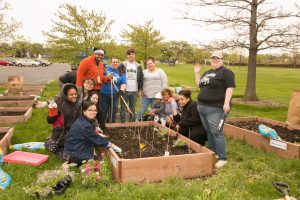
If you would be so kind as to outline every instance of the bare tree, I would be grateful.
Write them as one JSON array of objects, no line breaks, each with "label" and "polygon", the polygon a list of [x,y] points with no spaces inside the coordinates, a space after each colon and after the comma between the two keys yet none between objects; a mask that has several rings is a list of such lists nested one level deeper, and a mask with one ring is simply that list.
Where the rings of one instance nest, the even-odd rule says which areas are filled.
[{"label": "bare tree", "polygon": [[[211,26],[216,27],[222,31],[230,30],[232,33],[230,38],[223,40],[219,43],[221,48],[233,48],[240,47],[248,49],[249,54],[248,65],[248,70],[247,81],[244,96],[244,100],[251,101],[257,100],[256,91],[256,60],[258,51],[265,50],[271,48],[280,48],[290,46],[300,39],[300,10],[298,5],[294,5],[296,9],[292,10],[285,9],[281,6],[272,2],[272,0],[190,0],[185,2],[186,8],[183,19],[193,20],[192,21],[201,26]],[[207,11],[211,11],[213,15],[199,15],[204,8]],[[197,11],[197,15],[192,11]]]}]

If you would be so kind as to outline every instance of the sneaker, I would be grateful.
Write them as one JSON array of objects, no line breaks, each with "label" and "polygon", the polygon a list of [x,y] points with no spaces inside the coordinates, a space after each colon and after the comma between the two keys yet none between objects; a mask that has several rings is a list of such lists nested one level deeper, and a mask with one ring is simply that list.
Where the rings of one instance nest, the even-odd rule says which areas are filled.
[{"label": "sneaker", "polygon": [[220,169],[227,164],[227,161],[225,160],[218,160],[218,161],[215,165],[216,170],[217,169]]}]

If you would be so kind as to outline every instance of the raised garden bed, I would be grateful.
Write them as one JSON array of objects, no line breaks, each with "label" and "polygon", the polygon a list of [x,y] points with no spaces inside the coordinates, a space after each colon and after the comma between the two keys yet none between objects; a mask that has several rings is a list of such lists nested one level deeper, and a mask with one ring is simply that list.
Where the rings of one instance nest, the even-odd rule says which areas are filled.
[{"label": "raised garden bed", "polygon": [[38,96],[0,96],[0,107],[31,107],[35,102],[36,104],[37,97]]},{"label": "raised garden bed", "polygon": [[[41,95],[43,91],[44,87],[45,86],[23,86],[22,89],[22,96],[31,95]],[[6,90],[5,92],[4,90],[4,95],[6,96],[10,96],[10,94],[8,90]],[[14,94],[13,96],[15,96]]]},{"label": "raised garden bed", "polygon": [[12,140],[13,136],[14,128],[6,127],[0,127],[0,147],[4,153],[4,155],[6,155],[7,149],[10,146],[8,145],[12,145]]},{"label": "raised garden bed", "polygon": [[32,107],[0,107],[0,125],[9,125],[26,122],[31,117],[32,113]]},{"label": "raised garden bed", "polygon": [[[243,117],[231,118],[227,119],[224,127],[224,131],[225,135],[233,139],[242,140],[246,142],[250,145],[254,147],[264,149],[265,151],[275,153],[279,156],[285,158],[296,158],[300,159],[300,126],[293,125],[278,121],[254,116],[255,117]],[[274,129],[277,133],[283,140],[282,141],[271,139],[266,138],[262,136],[257,132],[258,125],[263,124],[269,127]]]},{"label": "raised garden bed", "polygon": [[[154,122],[133,122],[122,124],[119,123],[107,124],[107,130],[106,132],[109,136],[109,140],[122,148],[122,154],[117,154],[110,148],[110,159],[112,166],[113,175],[115,180],[120,183],[129,182],[139,183],[144,182],[152,182],[161,181],[169,177],[176,177],[191,178],[211,175],[214,169],[215,157],[213,152],[206,148],[179,134],[178,133],[178,138],[185,142],[186,146],[181,146],[175,147],[174,143],[177,133]],[[167,149],[169,152],[169,156],[164,156]],[[157,128],[160,132],[154,132],[152,131]],[[170,134],[169,143],[167,134]],[[162,137],[161,133],[166,134]]]}]

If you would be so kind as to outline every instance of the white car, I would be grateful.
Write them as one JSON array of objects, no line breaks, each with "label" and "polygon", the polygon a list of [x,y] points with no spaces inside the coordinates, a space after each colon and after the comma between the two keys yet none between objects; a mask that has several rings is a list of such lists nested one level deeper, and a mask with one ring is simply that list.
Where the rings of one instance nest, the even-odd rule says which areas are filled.
[{"label": "white car", "polygon": [[25,60],[18,60],[16,63],[16,65],[20,67],[25,66],[31,66],[36,67],[40,65],[40,62],[39,62],[32,60],[27,60],[23,59]]}]

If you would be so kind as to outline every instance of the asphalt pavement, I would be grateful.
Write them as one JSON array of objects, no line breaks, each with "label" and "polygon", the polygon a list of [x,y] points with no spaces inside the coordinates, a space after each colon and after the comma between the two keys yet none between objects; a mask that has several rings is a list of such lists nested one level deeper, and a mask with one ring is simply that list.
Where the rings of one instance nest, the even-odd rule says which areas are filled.
[{"label": "asphalt pavement", "polygon": [[0,66],[0,83],[7,83],[8,77],[9,76],[23,76],[24,80],[24,84],[41,85],[47,84],[49,82],[54,79],[56,79],[67,71],[70,70],[70,65],[66,64],[59,64],[55,63],[45,67],[41,66],[36,67],[28,66],[24,67],[12,66]]}]

